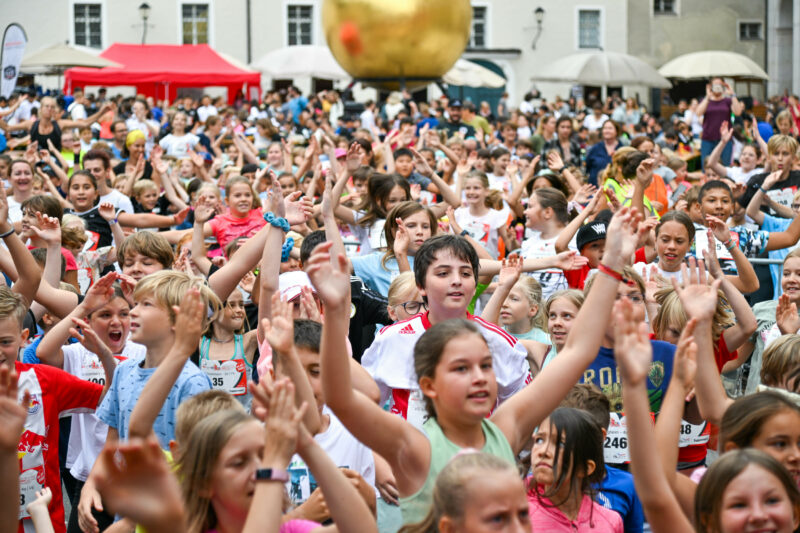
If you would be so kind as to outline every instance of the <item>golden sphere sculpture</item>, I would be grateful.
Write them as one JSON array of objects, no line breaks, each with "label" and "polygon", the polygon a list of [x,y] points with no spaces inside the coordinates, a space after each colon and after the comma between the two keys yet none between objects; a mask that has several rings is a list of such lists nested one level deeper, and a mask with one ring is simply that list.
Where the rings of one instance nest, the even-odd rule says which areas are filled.
[{"label": "golden sphere sculpture", "polygon": [[354,78],[388,89],[397,89],[402,79],[407,87],[421,86],[439,78],[451,68],[465,49],[471,30],[472,8],[469,0],[324,0],[322,11],[323,26],[328,45],[339,64]]}]

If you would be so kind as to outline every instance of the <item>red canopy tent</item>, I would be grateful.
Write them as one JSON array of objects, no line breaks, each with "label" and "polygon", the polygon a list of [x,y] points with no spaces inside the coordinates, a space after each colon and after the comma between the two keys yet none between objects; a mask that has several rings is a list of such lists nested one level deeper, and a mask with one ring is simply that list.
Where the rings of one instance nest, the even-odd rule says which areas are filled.
[{"label": "red canopy tent", "polygon": [[65,71],[64,94],[71,94],[74,88],[88,85],[111,86],[135,86],[138,93],[153,97],[158,100],[166,98],[171,102],[175,99],[178,87],[227,86],[229,104],[233,102],[240,89],[257,99],[260,92],[260,72],[239,68],[222,57],[208,45],[144,45],[115,43],[99,55],[120,64],[121,68],[108,67],[100,69],[84,68],[72,68]]}]

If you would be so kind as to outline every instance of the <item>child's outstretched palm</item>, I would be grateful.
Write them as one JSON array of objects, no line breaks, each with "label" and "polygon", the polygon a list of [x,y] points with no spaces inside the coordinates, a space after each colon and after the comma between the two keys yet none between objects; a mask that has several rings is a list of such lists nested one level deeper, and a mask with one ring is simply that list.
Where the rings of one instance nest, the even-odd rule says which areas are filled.
[{"label": "child's outstretched palm", "polygon": [[307,272],[318,294],[326,305],[340,305],[348,302],[350,294],[350,279],[347,261],[342,255],[332,260],[330,253],[330,249],[333,243],[327,242],[316,247],[309,261],[309,267]]},{"label": "child's outstretched palm", "polygon": [[633,305],[629,300],[623,299],[616,302],[613,310],[615,342],[614,347],[614,355],[620,370],[621,375],[624,381],[632,385],[637,385],[642,383],[646,380],[652,360],[652,348],[650,343],[647,325],[643,323],[637,323],[633,316]]},{"label": "child's outstretched palm", "polygon": [[146,527],[148,531],[161,532],[172,531],[183,523],[184,515],[183,501],[178,483],[166,461],[156,438],[152,436],[149,440],[133,439],[127,444],[111,443],[106,445],[98,458],[101,463],[96,480],[97,487],[110,511],[129,518]]},{"label": "child's outstretched palm", "polygon": [[38,226],[31,226],[31,229],[37,236],[48,244],[61,244],[61,228],[60,223],[57,218],[42,214],[38,212],[36,214]]},{"label": "child's outstretched palm", "polygon": [[289,353],[294,345],[293,317],[292,312],[293,307],[289,302],[283,301],[280,297],[280,292],[276,291],[272,296],[271,308],[272,310],[272,320],[266,318],[262,319],[262,325],[264,329],[265,335],[271,347],[278,353],[285,354]]},{"label": "child's outstretched palm", "polygon": [[502,265],[499,275],[498,282],[500,286],[511,288],[519,280],[522,270],[523,261],[518,255],[512,254],[502,261]]},{"label": "child's outstretched palm", "polygon": [[105,275],[95,282],[87,292],[84,299],[83,303],[87,308],[91,312],[98,309],[113,299],[114,293],[113,284],[117,278],[117,274],[112,272]]},{"label": "child's outstretched palm", "polygon": [[696,318],[700,320],[708,320],[712,319],[716,311],[718,300],[718,290],[722,280],[715,280],[709,286],[706,276],[706,272],[703,261],[698,262],[693,258],[689,258],[689,267],[682,265],[682,284],[678,283],[676,279],[672,277],[672,284],[689,318]]},{"label": "child's outstretched palm", "polygon": [[782,294],[779,298],[776,310],[776,319],[779,329],[782,334],[792,334],[797,333],[800,328],[800,317],[798,314],[797,305],[791,301],[788,295]]},{"label": "child's outstretched palm", "polygon": [[677,344],[674,360],[674,376],[679,380],[686,391],[691,390],[694,386],[694,382],[697,370],[697,363],[696,361],[698,348],[694,340],[693,334],[697,323],[697,319],[691,319],[686,324]]},{"label": "child's outstretched palm", "polygon": [[187,292],[181,302],[180,307],[174,306],[175,316],[175,337],[173,347],[173,351],[177,349],[183,354],[192,354],[199,344],[203,329],[203,317],[206,311],[205,305],[201,296],[198,288],[192,287]]},{"label": "child's outstretched palm", "polygon": [[90,352],[96,354],[111,354],[110,348],[99,338],[97,334],[86,321],[73,317],[71,318],[76,327],[70,328],[69,332],[71,336],[77,339],[79,343]]}]

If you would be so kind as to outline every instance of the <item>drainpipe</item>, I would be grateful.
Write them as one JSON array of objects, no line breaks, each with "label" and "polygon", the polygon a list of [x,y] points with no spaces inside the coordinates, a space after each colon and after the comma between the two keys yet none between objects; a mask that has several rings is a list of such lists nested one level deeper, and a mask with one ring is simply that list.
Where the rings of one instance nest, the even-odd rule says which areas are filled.
[{"label": "drainpipe", "polygon": [[252,62],[251,51],[251,0],[245,0],[246,6],[246,55],[247,63],[248,65]]}]

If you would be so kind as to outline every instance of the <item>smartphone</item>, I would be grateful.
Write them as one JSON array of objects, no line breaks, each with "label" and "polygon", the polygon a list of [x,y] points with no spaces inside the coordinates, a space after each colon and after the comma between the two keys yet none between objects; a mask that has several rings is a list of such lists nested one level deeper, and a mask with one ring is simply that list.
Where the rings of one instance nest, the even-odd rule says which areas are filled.
[{"label": "smartphone", "polygon": [[673,193],[670,199],[671,205],[675,204],[690,186],[684,181],[680,183]]}]

